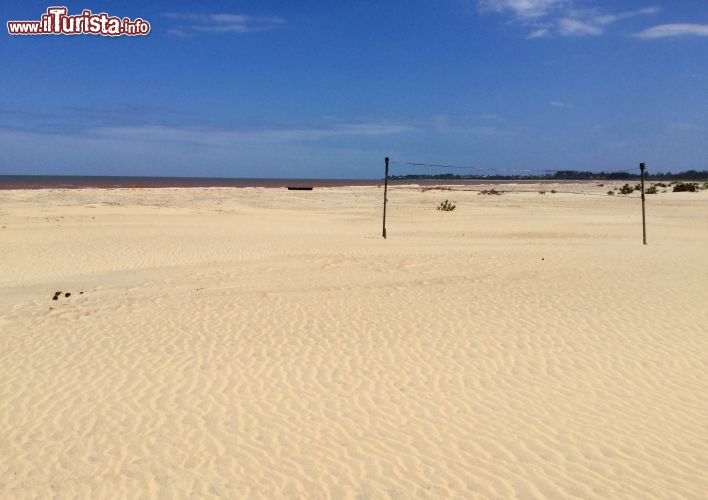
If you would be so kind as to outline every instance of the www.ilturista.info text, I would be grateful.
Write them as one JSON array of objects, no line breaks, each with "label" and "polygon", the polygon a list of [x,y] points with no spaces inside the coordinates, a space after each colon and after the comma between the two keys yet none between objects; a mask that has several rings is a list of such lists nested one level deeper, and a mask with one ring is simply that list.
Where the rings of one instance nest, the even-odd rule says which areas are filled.
[{"label": "www.ilturista.info text", "polygon": [[106,13],[95,14],[88,10],[83,10],[81,14],[73,15],[68,15],[68,8],[63,7],[49,7],[41,17],[39,21],[7,21],[8,33],[12,35],[69,35],[88,34],[106,36],[133,36],[146,35],[150,33],[150,23],[140,18],[133,20],[127,17],[121,18],[114,16],[110,16]]}]

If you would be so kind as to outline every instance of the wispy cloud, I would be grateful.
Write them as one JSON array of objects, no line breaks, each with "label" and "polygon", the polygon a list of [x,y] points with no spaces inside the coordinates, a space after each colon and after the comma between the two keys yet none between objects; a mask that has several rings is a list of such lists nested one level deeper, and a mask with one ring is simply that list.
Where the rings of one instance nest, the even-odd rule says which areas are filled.
[{"label": "wispy cloud", "polygon": [[622,13],[600,15],[596,15],[592,18],[594,22],[599,25],[607,25],[622,20],[634,17],[655,14],[662,10],[656,6],[651,7],[643,8],[638,10],[621,12]]},{"label": "wispy cloud", "polygon": [[510,14],[514,22],[519,23],[531,30],[526,38],[532,39],[547,38],[555,35],[564,36],[598,36],[604,33],[609,25],[634,17],[652,15],[660,11],[659,7],[653,6],[635,10],[612,13],[607,13],[597,8],[577,8],[577,0],[478,0],[478,8],[481,13],[493,12]]},{"label": "wispy cloud", "polygon": [[692,131],[699,130],[699,128],[693,124],[687,123],[670,123],[668,126],[669,129],[673,131],[686,132]]},{"label": "wispy cloud", "polygon": [[551,101],[547,104],[552,107],[565,109],[569,109],[573,108],[573,105],[566,103],[558,101]]},{"label": "wispy cloud", "polygon": [[282,17],[264,17],[236,14],[205,14],[169,12],[162,14],[167,18],[180,23],[168,30],[169,34],[180,37],[190,37],[197,33],[246,33],[270,31],[286,23]]},{"label": "wispy cloud", "polygon": [[661,25],[657,25],[634,34],[634,37],[642,39],[655,39],[671,37],[698,36],[708,36],[708,24],[665,24]]},{"label": "wispy cloud", "polygon": [[171,35],[182,38],[190,38],[192,35],[187,31],[183,29],[170,29],[166,32]]},{"label": "wispy cloud", "polygon": [[414,122],[418,130],[428,134],[436,134],[442,136],[480,138],[512,135],[516,133],[514,129],[503,123],[503,118],[499,115],[495,113],[483,113],[476,115],[456,115],[440,114],[424,118]]},{"label": "wispy cloud", "polygon": [[113,105],[99,108],[94,108],[86,106],[61,106],[39,112],[34,112],[18,108],[0,108],[0,124],[5,123],[4,128],[56,135],[65,134],[83,134],[86,130],[103,127],[114,127],[144,125],[159,123],[167,125],[176,125],[192,120],[192,114],[181,109],[157,106],[151,106],[122,102]]},{"label": "wispy cloud", "polygon": [[558,33],[564,36],[594,36],[601,35],[604,30],[598,25],[572,18],[563,18],[558,21]]},{"label": "wispy cloud", "polygon": [[478,4],[480,12],[510,12],[518,18],[527,19],[532,19],[542,17],[547,15],[552,11],[568,3],[568,0],[480,0]]},{"label": "wispy cloud", "polygon": [[103,127],[87,130],[88,135],[119,140],[149,142],[175,142],[211,146],[229,146],[235,143],[272,143],[307,142],[339,137],[376,136],[395,134],[414,131],[414,127],[406,124],[386,123],[358,123],[354,124],[344,124],[326,128],[297,128],[233,130],[202,127],[182,127],[154,125],[115,127]]},{"label": "wispy cloud", "polygon": [[531,32],[531,33],[526,37],[530,39],[545,38],[551,36],[551,32],[549,28],[543,27],[545,28],[539,28]]},{"label": "wispy cloud", "polygon": [[405,141],[408,134],[414,136],[420,131],[417,125],[398,121],[357,121],[338,123],[264,128],[254,127],[221,127],[192,124],[125,124],[108,125],[92,124],[83,128],[60,131],[10,127],[0,123],[0,173],[24,172],[43,173],[105,174],[111,172],[120,172],[124,175],[164,175],[238,177],[330,177],[338,167],[340,176],[345,172],[343,165],[355,176],[368,176],[360,171],[362,162],[373,165],[372,158],[387,151],[400,140]]}]

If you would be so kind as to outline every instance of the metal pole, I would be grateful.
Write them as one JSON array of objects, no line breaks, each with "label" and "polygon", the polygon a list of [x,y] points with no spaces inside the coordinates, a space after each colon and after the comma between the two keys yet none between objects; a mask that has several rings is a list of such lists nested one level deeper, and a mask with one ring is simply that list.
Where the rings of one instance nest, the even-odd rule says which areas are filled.
[{"label": "metal pole", "polygon": [[383,231],[382,235],[385,240],[387,238],[386,229],[386,217],[387,195],[387,191],[389,171],[389,158],[385,156],[385,186],[384,193],[383,216]]},{"label": "metal pole", "polygon": [[647,246],[646,230],[645,207],[645,197],[644,180],[645,164],[640,162],[641,180],[641,193],[642,213],[643,235],[643,244]]}]

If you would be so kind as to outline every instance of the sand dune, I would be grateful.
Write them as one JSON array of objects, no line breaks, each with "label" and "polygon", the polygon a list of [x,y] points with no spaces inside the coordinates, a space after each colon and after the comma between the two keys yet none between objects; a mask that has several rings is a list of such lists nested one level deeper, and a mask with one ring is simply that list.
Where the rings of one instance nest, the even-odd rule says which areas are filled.
[{"label": "sand dune", "polygon": [[[706,498],[708,477],[708,192],[659,194],[648,198],[649,246],[642,246],[638,199],[519,192],[493,196],[395,186],[390,193],[388,240],[380,239],[381,189],[373,187],[331,188],[299,193],[278,189],[193,189],[0,191],[0,431],[0,497],[245,498]],[[438,213],[434,207],[446,197],[458,204],[455,213]]]}]

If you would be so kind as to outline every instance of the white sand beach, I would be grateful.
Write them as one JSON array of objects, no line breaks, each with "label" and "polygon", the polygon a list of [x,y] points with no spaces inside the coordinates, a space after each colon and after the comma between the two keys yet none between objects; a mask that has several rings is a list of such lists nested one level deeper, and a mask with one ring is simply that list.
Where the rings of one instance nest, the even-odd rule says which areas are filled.
[{"label": "white sand beach", "polygon": [[[17,190],[0,192],[0,498],[643,498],[707,498],[708,469],[708,192],[647,195],[648,246],[643,246],[639,198],[540,193],[530,184],[530,192],[493,196],[396,186],[389,193],[388,240],[381,239],[382,187],[322,188],[307,193],[263,188]],[[435,206],[446,198],[457,204],[455,212],[438,212]],[[609,188],[589,184],[577,188],[602,194]]]}]

